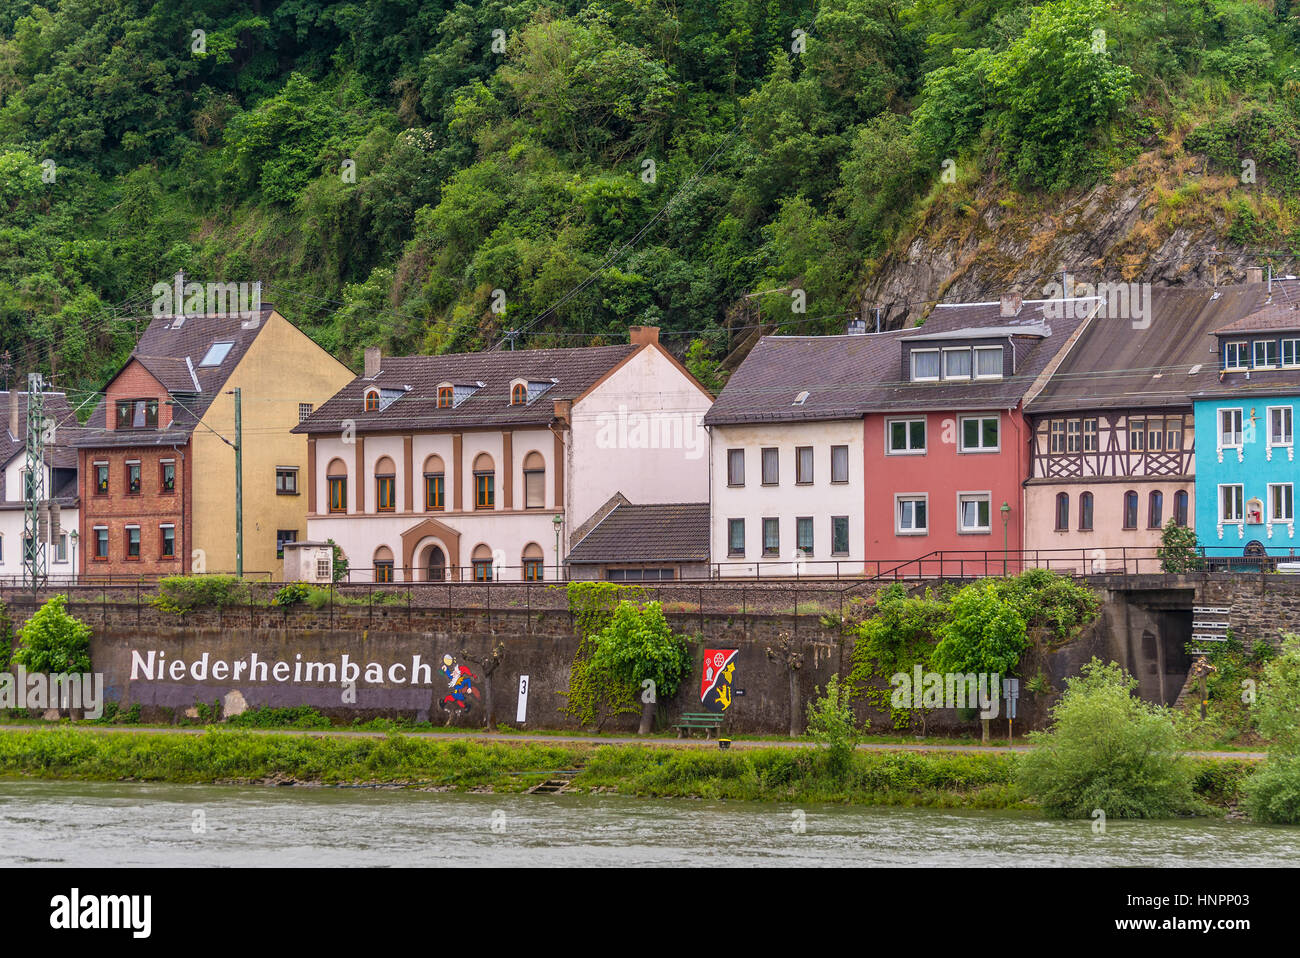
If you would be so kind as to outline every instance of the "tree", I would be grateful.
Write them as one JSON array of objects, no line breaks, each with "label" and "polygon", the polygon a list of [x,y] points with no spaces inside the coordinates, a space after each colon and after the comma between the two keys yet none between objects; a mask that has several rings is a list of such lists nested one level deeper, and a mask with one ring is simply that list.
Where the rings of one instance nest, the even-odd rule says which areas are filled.
[{"label": "tree", "polygon": [[340,546],[331,538],[326,540],[332,549],[332,581],[336,583],[343,580],[348,576],[349,570],[349,562]]},{"label": "tree", "polygon": [[91,628],[66,611],[66,595],[54,595],[20,629],[20,646],[13,655],[14,660],[30,671],[50,674],[83,673],[90,671],[89,643],[92,633]]},{"label": "tree", "polygon": [[1162,818],[1188,811],[1195,805],[1192,792],[1193,773],[1184,753],[1185,744],[1167,708],[1143,702],[1132,695],[1138,681],[1114,663],[1104,665],[1094,657],[1075,678],[1068,679],[1061,699],[1052,710],[1052,726],[1045,732],[1033,732],[1029,737],[1035,748],[1021,760],[1017,773],[1019,785],[1052,817],[1085,818],[1098,809],[1110,818]]},{"label": "tree", "polygon": [[658,602],[650,602],[643,607],[633,602],[622,601],[618,604],[608,625],[595,636],[595,649],[591,659],[591,667],[640,692],[642,705],[638,734],[645,735],[651,731],[657,702],[671,699],[692,664],[686,643],[673,634]]},{"label": "tree", "polygon": [[848,770],[858,738],[858,732],[853,711],[850,703],[852,688],[849,683],[841,684],[839,675],[835,674],[829,679],[824,696],[820,693],[820,689],[814,688],[814,700],[808,706],[808,732],[816,740],[828,746],[829,765],[832,774],[841,778]]},{"label": "tree", "polygon": [[[933,667],[942,672],[998,676],[1008,675],[1017,667],[1021,655],[1029,643],[1026,623],[1013,604],[1001,596],[997,580],[989,579],[960,589],[951,602],[948,621],[943,626],[940,639],[932,657]],[[982,739],[988,740],[988,719],[982,719]],[[996,696],[1000,690],[996,689],[991,692]]]},{"label": "tree", "polygon": [[478,665],[483,685],[483,689],[485,720],[485,728],[490,731],[494,725],[494,690],[493,673],[498,670],[505,656],[506,649],[504,643],[498,643],[488,654],[480,658],[471,656],[467,649],[462,649],[460,655],[464,659]]},{"label": "tree", "polygon": [[1161,571],[1167,573],[1184,573],[1198,570],[1203,567],[1203,559],[1199,550],[1195,531],[1179,524],[1171,517],[1162,529],[1162,543],[1156,553],[1161,562]]},{"label": "tree", "polygon": [[789,709],[790,720],[789,735],[793,738],[800,734],[800,701],[798,677],[804,663],[804,656],[801,646],[796,643],[788,632],[781,632],[776,646],[765,648],[766,657],[772,661],[779,661],[786,668],[788,679]]}]

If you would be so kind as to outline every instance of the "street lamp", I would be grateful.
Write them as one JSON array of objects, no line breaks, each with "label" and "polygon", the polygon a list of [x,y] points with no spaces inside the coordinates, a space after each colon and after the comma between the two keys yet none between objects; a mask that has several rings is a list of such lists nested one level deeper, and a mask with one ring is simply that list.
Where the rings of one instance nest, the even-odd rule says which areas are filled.
[{"label": "street lamp", "polygon": [[1008,540],[1008,525],[1011,509],[1008,503],[1005,501],[1001,504],[1000,510],[1004,531],[1004,551],[1003,576],[1007,576]]},{"label": "street lamp", "polygon": [[561,578],[560,563],[560,536],[563,519],[563,514],[557,514],[553,517],[553,521],[555,536],[556,577],[557,581]]},{"label": "street lamp", "polygon": [[76,548],[79,537],[77,529],[73,529],[68,532],[71,551],[70,560],[70,565],[72,581],[77,581]]}]

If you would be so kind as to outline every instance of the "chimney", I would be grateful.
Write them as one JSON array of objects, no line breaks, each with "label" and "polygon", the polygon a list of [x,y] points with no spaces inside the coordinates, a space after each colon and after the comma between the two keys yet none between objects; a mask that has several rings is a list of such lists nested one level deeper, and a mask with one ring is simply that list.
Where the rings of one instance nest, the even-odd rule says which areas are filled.
[{"label": "chimney", "polygon": [[9,431],[16,441],[20,435],[19,430],[20,416],[18,392],[16,388],[9,389]]},{"label": "chimney", "polygon": [[646,345],[657,344],[659,339],[659,327],[655,326],[631,326],[629,330],[630,343],[633,345]]},{"label": "chimney", "polygon": [[1248,267],[1246,270],[1246,283],[1259,283],[1263,282],[1263,269],[1260,267]]},{"label": "chimney", "polygon": [[566,426],[570,425],[572,409],[572,400],[553,400],[553,414],[555,419]]},{"label": "chimney", "polygon": [[364,352],[364,376],[368,379],[373,379],[379,374],[381,365],[381,351],[379,347],[367,347]]},{"label": "chimney", "polygon": [[1021,294],[1017,292],[1005,293],[1001,296],[1000,309],[1000,318],[1011,318],[1017,316],[1021,308],[1023,301]]}]

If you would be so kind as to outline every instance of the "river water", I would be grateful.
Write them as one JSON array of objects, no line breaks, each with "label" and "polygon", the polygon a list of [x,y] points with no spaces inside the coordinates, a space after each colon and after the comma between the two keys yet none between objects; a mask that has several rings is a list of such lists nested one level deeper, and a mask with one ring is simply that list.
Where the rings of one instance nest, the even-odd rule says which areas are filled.
[{"label": "river water", "polygon": [[444,866],[693,865],[801,866],[869,865],[1052,866],[1284,866],[1300,862],[1300,828],[1273,828],[1202,819],[1155,822],[1108,821],[1104,834],[1094,834],[1093,822],[1047,822],[1026,813],[937,810],[638,799],[612,795],[493,795],[389,789],[201,786],[0,780],[0,866]]}]

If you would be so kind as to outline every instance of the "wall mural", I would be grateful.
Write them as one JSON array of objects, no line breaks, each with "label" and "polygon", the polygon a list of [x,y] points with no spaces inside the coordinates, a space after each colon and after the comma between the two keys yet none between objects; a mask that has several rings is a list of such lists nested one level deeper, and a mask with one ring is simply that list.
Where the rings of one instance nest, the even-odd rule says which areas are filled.
[{"label": "wall mural", "polygon": [[448,681],[448,694],[444,696],[440,704],[443,709],[450,711],[454,708],[464,712],[472,703],[468,696],[480,697],[480,693],[476,685],[477,677],[468,669],[459,665],[451,655],[447,654],[443,658],[441,670]]},{"label": "wall mural", "polygon": [[738,653],[739,649],[704,649],[700,694],[701,704],[709,712],[720,714],[725,712],[731,705],[733,700],[735,669],[734,659]]}]

